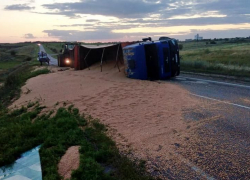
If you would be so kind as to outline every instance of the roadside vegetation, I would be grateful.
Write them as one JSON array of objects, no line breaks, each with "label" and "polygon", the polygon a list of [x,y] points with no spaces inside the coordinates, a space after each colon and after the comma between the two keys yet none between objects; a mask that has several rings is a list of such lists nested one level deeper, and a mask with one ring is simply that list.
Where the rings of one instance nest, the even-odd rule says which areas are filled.
[{"label": "roadside vegetation", "polygon": [[42,43],[43,46],[46,52],[46,53],[50,54],[53,58],[57,58],[57,55],[60,54],[60,50],[62,49],[62,46],[66,43],[62,42],[50,42],[52,43],[47,42],[46,43]]},{"label": "roadside vegetation", "polygon": [[123,180],[146,180],[153,179],[147,173],[145,169],[145,162],[137,160],[133,161],[126,156],[121,154],[116,146],[115,142],[110,139],[106,134],[107,128],[97,120],[89,116],[80,114],[78,109],[73,107],[73,105],[69,106],[64,105],[60,108],[58,103],[54,105],[59,109],[56,112],[52,111],[46,113],[42,112],[45,107],[40,105],[39,101],[35,102],[28,102],[26,106],[13,110],[7,108],[15,99],[19,97],[21,91],[20,89],[29,78],[42,74],[50,73],[47,68],[34,71],[34,65],[30,62],[19,65],[15,70],[13,70],[3,80],[3,84],[0,88],[0,145],[0,167],[9,165],[19,158],[21,154],[35,147],[41,145],[40,154],[42,169],[43,179],[48,180],[58,180],[62,179],[58,173],[57,166],[61,158],[65,153],[69,147],[78,145],[80,147],[80,165],[78,169],[73,171],[71,179],[75,180],[80,179],[103,180],[114,180],[118,179]]},{"label": "roadside vegetation", "polygon": [[21,86],[23,86],[27,79],[37,76],[37,75],[49,73],[49,71],[47,68],[41,69],[34,71],[35,67],[40,64],[37,60],[37,52],[39,51],[39,47],[35,44],[27,43],[18,43],[16,44],[0,44],[0,82],[1,83],[0,88],[0,108],[6,107],[14,100],[20,96],[20,90]]},{"label": "roadside vegetation", "polygon": [[243,77],[250,77],[250,40],[233,40],[235,41],[224,40],[216,41],[214,40],[212,41],[187,42],[181,43],[184,48],[180,51],[181,61],[181,70],[185,71],[203,73],[208,73],[226,75],[236,76]]},{"label": "roadside vegetation", "polygon": [[9,164],[15,161],[22,153],[35,147],[41,144],[40,154],[42,169],[43,179],[53,180],[55,179],[62,180],[57,171],[57,166],[61,157],[65,154],[66,150],[71,146],[80,145],[80,167],[72,173],[72,179],[110,180],[123,179],[133,180],[152,179],[145,172],[144,162],[131,162],[126,156],[120,155],[119,151],[116,147],[115,143],[106,135],[106,127],[97,120],[79,114],[79,110],[71,106],[64,108],[59,108],[54,117],[51,117],[53,111],[46,114],[40,114],[41,110],[46,107],[41,107],[38,102],[34,103],[29,103],[27,107],[23,107],[11,112],[7,110],[0,112],[0,122],[1,128],[0,145],[0,166]]},{"label": "roadside vegetation", "polygon": [[39,64],[37,60],[36,62],[37,54],[39,47],[38,48],[37,44],[27,43],[18,43],[16,44],[0,44],[0,83],[3,82],[6,77],[13,71],[19,68],[19,66],[22,66],[26,64],[37,65]]},{"label": "roadside vegetation", "polygon": [[20,89],[28,79],[39,75],[42,74],[46,74],[50,72],[47,68],[41,69],[34,71],[34,66],[33,66],[29,64],[24,64],[19,66],[17,66],[19,67],[10,73],[8,75],[5,79],[2,86],[0,88],[0,108],[2,108],[6,107],[17,98],[19,97],[21,91]]}]

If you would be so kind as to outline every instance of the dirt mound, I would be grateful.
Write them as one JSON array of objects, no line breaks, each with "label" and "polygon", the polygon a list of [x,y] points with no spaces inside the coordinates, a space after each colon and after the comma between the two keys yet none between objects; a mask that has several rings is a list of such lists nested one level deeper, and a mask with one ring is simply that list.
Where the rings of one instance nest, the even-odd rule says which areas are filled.
[{"label": "dirt mound", "polygon": [[79,167],[80,160],[80,156],[79,151],[80,146],[72,146],[67,150],[65,154],[61,159],[58,165],[58,172],[60,176],[64,177],[64,179],[70,179],[71,177],[71,172]]}]

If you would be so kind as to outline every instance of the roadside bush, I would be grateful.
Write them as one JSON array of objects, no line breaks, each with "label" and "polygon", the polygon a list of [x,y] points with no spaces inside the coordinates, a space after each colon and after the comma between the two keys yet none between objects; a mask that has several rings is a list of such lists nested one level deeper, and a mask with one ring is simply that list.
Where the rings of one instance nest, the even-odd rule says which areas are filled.
[{"label": "roadside bush", "polygon": [[27,61],[31,61],[33,59],[31,57],[27,57],[26,60]]},{"label": "roadside bush", "polygon": [[183,48],[183,44],[179,44],[179,50],[182,50]]},{"label": "roadside bush", "polygon": [[14,56],[16,55],[16,51],[12,50],[11,49],[10,53],[13,57]]},{"label": "roadside bush", "polygon": [[20,78],[14,74],[9,75],[6,79],[4,84],[5,86],[6,87],[13,87],[17,85],[19,85],[19,80]]},{"label": "roadside bush", "polygon": [[24,64],[26,65],[21,66],[17,69],[10,73],[7,77],[4,82],[4,86],[2,87],[0,87],[0,104],[6,106],[11,102],[11,100],[19,95],[21,86],[24,84],[27,79],[43,74],[49,73],[49,70],[47,69],[43,69],[31,72],[33,67],[28,64]]},{"label": "roadside bush", "polygon": [[217,44],[216,41],[210,41],[210,44]]},{"label": "roadside bush", "polygon": [[59,52],[56,50],[58,49],[53,48],[50,49],[55,53]]},{"label": "roadside bush", "polygon": [[208,49],[205,49],[204,52],[206,54],[208,54],[212,52]]}]

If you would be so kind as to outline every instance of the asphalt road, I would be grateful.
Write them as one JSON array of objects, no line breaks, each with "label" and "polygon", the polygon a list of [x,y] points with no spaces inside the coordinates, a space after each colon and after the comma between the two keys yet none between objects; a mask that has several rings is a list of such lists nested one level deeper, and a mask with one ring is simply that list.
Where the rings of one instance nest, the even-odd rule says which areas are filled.
[{"label": "asphalt road", "polygon": [[181,158],[183,166],[179,168],[173,167],[166,173],[166,179],[250,179],[250,83],[241,83],[234,81],[230,81],[223,79],[215,79],[202,76],[184,74],[169,81],[186,89],[190,92],[190,95],[201,100],[202,104],[201,106],[194,110],[187,110],[185,113],[185,117],[186,121],[196,123],[198,128],[194,128],[194,135],[187,139],[187,142],[182,145],[178,145],[176,152]]},{"label": "asphalt road", "polygon": [[[50,65],[58,65],[57,59],[53,58],[51,55],[47,54],[47,55],[50,60]],[[45,49],[44,49],[43,45],[40,44],[39,46],[40,48],[40,53],[42,51],[46,53]]]}]

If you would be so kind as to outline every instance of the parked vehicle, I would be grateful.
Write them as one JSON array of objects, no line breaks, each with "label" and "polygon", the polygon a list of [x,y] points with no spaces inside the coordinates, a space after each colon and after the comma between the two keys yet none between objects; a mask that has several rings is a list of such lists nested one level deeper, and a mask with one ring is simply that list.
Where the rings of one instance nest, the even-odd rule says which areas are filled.
[{"label": "parked vehicle", "polygon": [[50,59],[48,58],[47,53],[46,53],[42,51],[39,53],[38,54],[38,59],[41,64],[41,66],[43,62],[47,63],[49,66]]},{"label": "parked vehicle", "polygon": [[74,63],[74,51],[73,51],[76,44],[77,43],[68,43],[64,45],[62,45],[62,50],[61,50],[59,55],[58,56],[58,66],[61,67],[73,67]]}]

